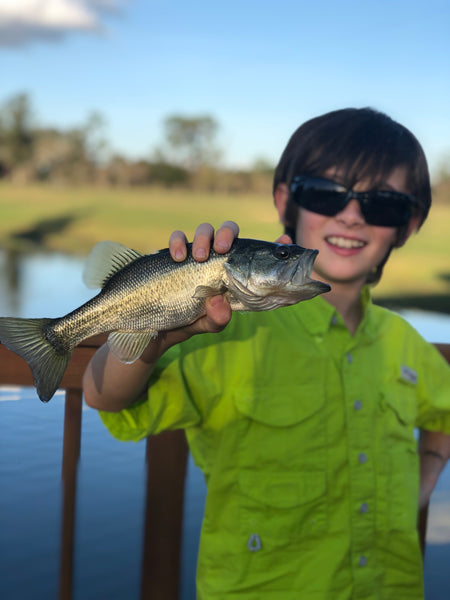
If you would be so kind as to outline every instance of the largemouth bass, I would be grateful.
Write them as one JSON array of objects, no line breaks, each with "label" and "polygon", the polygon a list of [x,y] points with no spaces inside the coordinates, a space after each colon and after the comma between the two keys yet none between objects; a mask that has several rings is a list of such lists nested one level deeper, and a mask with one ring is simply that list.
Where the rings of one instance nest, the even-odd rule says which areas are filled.
[{"label": "largemouth bass", "polygon": [[86,303],[63,317],[35,319],[0,318],[0,342],[25,359],[30,366],[39,397],[44,402],[49,401],[57,389],[76,345],[86,338],[102,333],[109,333],[108,342],[111,350],[120,361],[130,363],[137,359],[151,340],[160,332],[188,325],[205,314],[205,302],[207,297],[224,293],[234,311],[256,311],[271,310],[311,298],[330,289],[330,285],[311,279],[310,275],[317,252],[294,245],[285,245],[247,239],[236,239],[228,254],[218,254],[212,250],[209,260],[199,263],[192,258],[192,244],[188,245],[188,258],[180,263],[173,261],[168,249],[147,256],[114,242],[101,242],[94,247],[87,261],[83,279],[90,288],[101,288],[100,293]]}]

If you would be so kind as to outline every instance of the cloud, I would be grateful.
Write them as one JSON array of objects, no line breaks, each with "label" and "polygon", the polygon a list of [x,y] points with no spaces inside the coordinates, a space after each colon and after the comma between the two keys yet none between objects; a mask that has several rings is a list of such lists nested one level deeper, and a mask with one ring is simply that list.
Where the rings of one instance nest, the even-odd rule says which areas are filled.
[{"label": "cloud", "polygon": [[102,21],[106,14],[118,12],[127,0],[0,0],[0,46],[14,47],[26,45],[39,40],[58,40],[73,32],[80,32],[101,33],[105,28]]}]

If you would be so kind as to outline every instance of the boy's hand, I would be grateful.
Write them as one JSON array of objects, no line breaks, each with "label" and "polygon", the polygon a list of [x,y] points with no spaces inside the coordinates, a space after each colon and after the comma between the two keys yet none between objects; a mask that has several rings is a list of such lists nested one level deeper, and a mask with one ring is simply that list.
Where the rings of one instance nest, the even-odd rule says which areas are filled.
[{"label": "boy's hand", "polygon": [[[218,253],[224,253],[229,250],[234,240],[239,235],[239,227],[234,221],[225,221],[214,235],[214,228],[208,223],[204,223],[198,226],[193,241],[193,257],[200,262],[207,260],[210,251],[211,241],[214,240],[213,245],[214,250]],[[186,246],[187,240],[185,234],[180,231],[174,231],[170,237],[169,244],[169,248],[172,258],[178,262],[185,260],[186,256]]]},{"label": "boy's hand", "polygon": [[[213,226],[208,223],[204,223],[198,226],[193,241],[193,256],[195,260],[202,262],[208,259],[212,240],[214,250],[218,253],[224,253],[229,250],[234,240],[239,235],[239,227],[234,221],[225,221],[215,234]],[[183,329],[183,333],[188,337],[197,333],[221,331],[229,322],[232,312],[229,304],[222,295],[206,299],[206,315],[191,325]],[[187,253],[186,247],[187,239],[184,233],[180,231],[174,231],[170,237],[169,248],[172,258],[178,262],[185,260]]]},{"label": "boy's hand", "polygon": [[[224,253],[229,250],[235,238],[237,238],[239,233],[239,227],[234,221],[225,221],[215,234],[212,225],[208,223],[204,223],[198,226],[194,237],[193,246],[193,256],[199,263],[208,259],[212,239],[214,240],[213,247],[217,253]],[[172,258],[178,262],[182,262],[187,256],[186,248],[187,240],[186,235],[181,231],[176,231],[171,234],[169,241],[169,248]],[[284,234],[276,240],[277,243],[288,244],[292,243],[291,239],[288,235]]]}]

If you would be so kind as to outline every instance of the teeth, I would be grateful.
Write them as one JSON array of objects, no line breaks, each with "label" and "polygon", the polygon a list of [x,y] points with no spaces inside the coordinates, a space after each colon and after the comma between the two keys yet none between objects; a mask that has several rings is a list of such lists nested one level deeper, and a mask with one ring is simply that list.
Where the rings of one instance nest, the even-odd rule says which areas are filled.
[{"label": "teeth", "polygon": [[366,244],[364,242],[341,237],[337,236],[331,236],[327,238],[328,242],[338,247],[347,249],[358,248],[362,247]]}]

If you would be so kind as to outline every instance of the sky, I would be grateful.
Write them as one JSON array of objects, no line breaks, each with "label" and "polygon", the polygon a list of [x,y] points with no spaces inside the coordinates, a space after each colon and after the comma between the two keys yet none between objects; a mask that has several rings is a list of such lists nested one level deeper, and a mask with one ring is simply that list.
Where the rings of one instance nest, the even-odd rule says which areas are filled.
[{"label": "sky", "polygon": [[0,0],[0,104],[22,91],[29,94],[38,124],[66,129],[85,123],[90,112],[99,111],[105,118],[105,135],[111,150],[132,159],[149,158],[163,140],[163,119],[177,113],[187,117],[210,115],[219,123],[218,141],[224,167],[247,167],[261,158],[275,164],[293,131],[305,120],[337,108],[370,106],[387,113],[410,129],[423,145],[433,174],[450,161],[450,1],[444,0],[229,0],[222,2],[203,0]]}]

